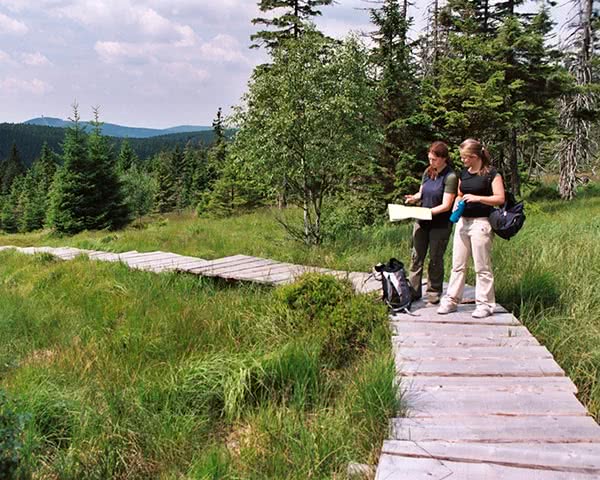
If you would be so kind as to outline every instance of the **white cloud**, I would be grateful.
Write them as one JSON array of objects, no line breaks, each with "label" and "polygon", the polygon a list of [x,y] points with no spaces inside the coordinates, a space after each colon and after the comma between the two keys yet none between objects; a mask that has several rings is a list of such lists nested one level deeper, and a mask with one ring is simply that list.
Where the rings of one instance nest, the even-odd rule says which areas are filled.
[{"label": "white cloud", "polygon": [[44,55],[39,52],[34,53],[27,53],[21,55],[22,61],[25,65],[32,66],[48,66],[52,64]]},{"label": "white cloud", "polygon": [[154,57],[152,50],[154,50],[151,45],[145,44],[137,44],[124,42],[104,41],[99,41],[95,44],[94,49],[105,63],[145,63],[153,61]]},{"label": "white cloud", "polygon": [[26,93],[36,95],[43,95],[53,90],[52,86],[42,80],[35,78],[31,80],[24,80],[13,77],[9,77],[4,79],[0,79],[0,90],[10,93]]},{"label": "white cloud", "polygon": [[199,49],[200,54],[203,59],[213,61],[236,62],[240,62],[247,63],[248,61],[246,57],[242,52],[239,41],[235,38],[226,34],[218,34],[210,41],[202,44]]},{"label": "white cloud", "polygon": [[29,30],[27,26],[23,23],[8,16],[0,12],[0,33],[5,33],[21,35],[26,34]]},{"label": "white cloud", "polygon": [[11,59],[10,55],[7,53],[1,50],[0,51],[0,63],[7,62],[9,62]]}]

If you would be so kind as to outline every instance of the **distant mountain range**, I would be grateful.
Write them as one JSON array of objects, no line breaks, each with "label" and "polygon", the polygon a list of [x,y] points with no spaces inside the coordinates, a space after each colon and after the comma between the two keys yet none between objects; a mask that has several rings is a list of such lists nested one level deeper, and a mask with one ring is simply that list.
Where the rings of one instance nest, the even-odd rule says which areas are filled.
[{"label": "distant mountain range", "polygon": [[[213,129],[207,126],[184,125],[163,129],[141,128],[124,126],[108,123],[102,124],[102,131],[103,135],[122,138],[126,137],[131,138],[147,138],[178,133],[184,133],[201,132]],[[23,122],[24,124],[62,128],[67,128],[71,126],[73,122],[63,120],[58,118],[48,117],[39,117]],[[88,132],[94,127],[88,122],[80,122]]]}]

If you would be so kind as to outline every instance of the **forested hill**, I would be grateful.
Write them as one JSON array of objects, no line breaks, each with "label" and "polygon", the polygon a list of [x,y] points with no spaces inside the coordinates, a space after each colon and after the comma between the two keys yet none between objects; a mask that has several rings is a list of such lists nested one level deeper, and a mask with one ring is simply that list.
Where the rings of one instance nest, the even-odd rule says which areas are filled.
[{"label": "forested hill", "polygon": [[[146,128],[130,127],[109,123],[102,123],[101,127],[101,131],[103,135],[115,137],[142,138],[147,138],[172,134],[177,133],[186,133],[212,130],[212,127],[204,126],[182,125],[164,129]],[[30,125],[48,126],[52,127],[67,128],[71,126],[73,122],[51,117],[41,117],[29,120],[23,123]],[[88,133],[94,128],[91,123],[82,121],[81,124]]]},{"label": "forested hill", "polygon": [[[0,123],[0,160],[8,158],[13,144],[16,145],[22,161],[28,166],[40,155],[43,143],[47,142],[50,148],[57,153],[62,153],[61,144],[67,129],[54,127],[23,124]],[[184,147],[189,141],[195,144],[202,143],[208,146],[212,141],[214,134],[212,130],[206,131],[177,133],[146,138],[131,138],[127,140],[140,159],[144,160],[163,150],[171,150],[177,145]],[[108,137],[112,144],[115,152],[119,152],[123,138]]]}]

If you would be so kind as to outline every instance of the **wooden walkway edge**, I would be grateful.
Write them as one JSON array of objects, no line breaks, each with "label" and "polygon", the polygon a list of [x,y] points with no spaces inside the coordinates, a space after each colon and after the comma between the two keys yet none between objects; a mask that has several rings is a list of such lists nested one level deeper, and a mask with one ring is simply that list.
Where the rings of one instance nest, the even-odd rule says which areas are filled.
[{"label": "wooden walkway edge", "polygon": [[142,253],[135,251],[116,253],[97,251],[65,247],[56,248],[50,247],[26,247],[0,246],[0,251],[12,249],[25,254],[47,253],[64,260],[69,260],[81,255],[86,255],[92,260],[116,262],[122,262],[131,268],[145,270],[154,272],[173,271],[185,272],[197,275],[222,278],[228,280],[245,281],[276,285],[290,283],[304,273],[313,272],[333,275],[339,278],[346,278],[352,282],[356,291],[360,293],[367,293],[380,290],[382,284],[369,273],[340,271],[308,266],[298,265],[261,258],[242,255],[236,255],[213,260],[208,260],[159,251]]},{"label": "wooden walkway edge", "polygon": [[409,412],[407,417],[391,419],[389,438],[384,441],[375,480],[496,480],[584,480],[600,479],[600,428],[575,396],[577,389],[550,354],[515,317],[499,306],[493,316],[480,320],[470,317],[475,305],[460,305],[457,313],[438,315],[435,307],[426,307],[420,301],[412,311],[419,316],[399,315],[391,317],[393,344],[399,383]]}]

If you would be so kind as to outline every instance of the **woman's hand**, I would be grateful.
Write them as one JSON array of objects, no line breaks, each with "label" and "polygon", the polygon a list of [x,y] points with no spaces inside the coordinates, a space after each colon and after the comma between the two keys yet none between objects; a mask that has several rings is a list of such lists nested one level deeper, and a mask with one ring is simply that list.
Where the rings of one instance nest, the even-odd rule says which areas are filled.
[{"label": "woman's hand", "polygon": [[420,199],[419,193],[414,195],[406,195],[404,196],[405,202],[406,203],[412,204],[417,203]]},{"label": "woman's hand", "polygon": [[461,198],[467,203],[481,203],[481,196],[470,194],[466,194]]}]

